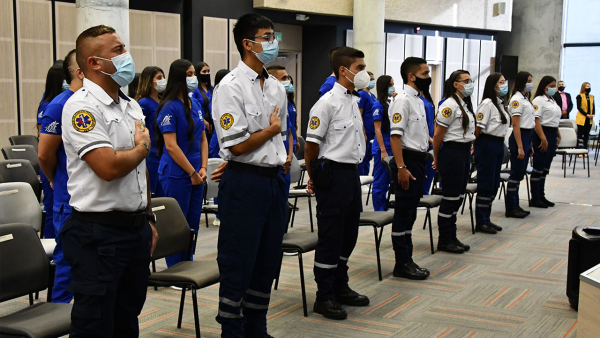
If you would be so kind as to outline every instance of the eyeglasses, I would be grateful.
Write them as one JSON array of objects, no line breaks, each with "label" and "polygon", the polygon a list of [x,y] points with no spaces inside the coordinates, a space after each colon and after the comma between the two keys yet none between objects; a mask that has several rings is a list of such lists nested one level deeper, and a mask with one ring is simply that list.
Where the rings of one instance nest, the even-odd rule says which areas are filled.
[{"label": "eyeglasses", "polygon": [[[259,36],[255,36],[253,37],[254,39],[259,38],[263,38],[267,40],[267,42],[271,43],[271,44],[276,40],[278,39],[276,35],[274,34],[267,34],[265,35]],[[255,42],[254,40],[253,42]]]},{"label": "eyeglasses", "polygon": [[469,84],[473,83],[472,79],[467,79],[463,80],[459,80],[461,81],[457,80],[455,82],[463,83],[468,84]]}]

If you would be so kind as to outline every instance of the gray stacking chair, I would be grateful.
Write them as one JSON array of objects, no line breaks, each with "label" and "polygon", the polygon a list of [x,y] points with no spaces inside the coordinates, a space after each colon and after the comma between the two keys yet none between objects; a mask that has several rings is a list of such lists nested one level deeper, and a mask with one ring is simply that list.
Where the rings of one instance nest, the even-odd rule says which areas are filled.
[{"label": "gray stacking chair", "polygon": [[391,224],[393,220],[394,213],[385,211],[365,211],[360,214],[359,226],[369,226],[373,227],[375,239],[376,256],[377,260],[378,272],[379,280],[382,281],[382,272],[380,258],[380,246],[382,238],[382,234],[385,226]]},{"label": "gray stacking chair", "polygon": [[[308,198],[308,203],[309,214],[310,220],[311,232],[314,232],[314,229],[312,213],[312,206],[311,201],[314,194],[309,194],[304,187],[297,189],[289,189],[289,199],[293,198],[294,201],[291,220],[290,227],[293,227],[297,204],[298,198]],[[301,177],[301,169],[297,157],[293,156],[291,165],[290,174],[290,181],[295,182],[299,181]]]},{"label": "gray stacking chair", "polygon": [[221,158],[212,158],[208,159],[207,166],[207,177],[205,189],[204,203],[202,207],[202,211],[205,215],[206,225],[207,229],[209,227],[208,218],[208,213],[218,215],[218,205],[212,203],[208,203],[208,200],[211,199],[217,198],[218,194],[218,187],[219,183],[211,179],[211,174],[220,164],[224,162]]},{"label": "gray stacking chair", "polygon": [[32,145],[35,149],[37,153],[38,147],[38,137],[34,135],[17,135],[9,137],[9,141],[11,145]]},{"label": "gray stacking chair", "polygon": [[14,145],[10,146],[4,147],[3,146],[2,151],[4,158],[8,160],[15,159],[22,159],[29,160],[38,175],[40,171],[39,166],[38,156],[36,148],[30,145]]},{"label": "gray stacking chair", "polygon": [[30,184],[38,200],[38,202],[41,201],[41,183],[30,161],[21,159],[17,159],[13,160],[0,160],[0,183],[17,182],[24,182]]},{"label": "gray stacking chair", "polygon": [[[6,301],[44,290],[48,289],[48,302],[37,303],[16,312],[0,318],[0,337],[11,337],[50,338],[68,335],[70,331],[72,304],[50,303],[52,296],[52,288],[54,281],[54,269],[53,264],[49,262],[36,234],[29,224],[0,224],[0,278],[0,302]],[[32,300],[30,295],[30,304]]]}]

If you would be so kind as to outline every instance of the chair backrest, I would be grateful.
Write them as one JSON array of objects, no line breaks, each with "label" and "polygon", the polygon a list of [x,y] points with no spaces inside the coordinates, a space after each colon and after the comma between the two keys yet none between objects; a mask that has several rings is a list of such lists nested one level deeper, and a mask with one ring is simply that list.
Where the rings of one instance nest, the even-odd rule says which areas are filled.
[{"label": "chair backrest", "polygon": [[39,202],[41,198],[41,186],[37,175],[29,160],[2,160],[0,163],[0,183],[17,182],[24,182],[30,184]]},{"label": "chair backrest", "polygon": [[218,192],[218,182],[213,181],[210,177],[212,172],[222,163],[225,161],[220,158],[209,158],[207,164],[207,177],[205,193],[205,199],[217,198]]},{"label": "chair backrest", "polygon": [[299,145],[299,149],[296,154],[297,158],[300,159],[304,159],[304,152],[305,140],[301,135],[297,135],[297,144]]},{"label": "chair backrest", "polygon": [[152,199],[152,208],[157,218],[157,222],[155,226],[159,237],[152,259],[155,260],[179,253],[190,251],[192,237],[190,229],[186,219],[177,201],[174,198],[160,197]]},{"label": "chair backrest", "polygon": [[510,160],[510,152],[506,144],[504,144],[504,154],[502,162],[502,164],[508,164]]},{"label": "chair backrest", "polygon": [[0,224],[0,265],[0,302],[12,299],[46,289],[49,283],[49,262],[39,238],[34,230],[28,224]]},{"label": "chair backrest", "polygon": [[42,210],[33,190],[29,184],[22,182],[12,182],[10,183],[0,183],[0,224],[17,223],[23,223],[28,224],[37,231],[41,230],[42,214]]},{"label": "chair backrest", "polygon": [[510,126],[507,131],[505,136],[504,141],[505,146],[508,146],[509,144],[509,139],[512,134],[513,130],[512,126],[511,128]]},{"label": "chair backrest", "polygon": [[290,182],[295,183],[295,182],[299,182],[301,177],[301,168],[299,163],[298,160],[294,154],[293,156],[290,171]]},{"label": "chair backrest", "polygon": [[[394,161],[394,157],[393,156],[389,156],[383,160],[383,163],[389,175],[389,176],[393,178],[394,176],[392,172],[391,162]],[[394,181],[396,180],[392,179],[393,182],[396,182]]]},{"label": "chair backrest", "polygon": [[5,159],[22,159],[29,160],[38,175],[39,175],[39,165],[37,151],[33,146],[29,145],[14,145],[1,148]]},{"label": "chair backrest", "polygon": [[559,127],[561,128],[565,128],[567,127],[572,128],[572,125],[570,121],[568,120],[560,120],[559,123]]},{"label": "chair backrest", "polygon": [[37,153],[38,147],[38,140],[37,136],[33,135],[17,135],[9,137],[9,141],[11,145],[33,145]]},{"label": "chair backrest", "polygon": [[575,120],[570,119],[566,121],[569,121],[571,124],[571,126],[575,131],[576,134],[578,130],[578,124],[577,126],[576,120]]},{"label": "chair backrest", "polygon": [[577,143],[578,144],[576,131],[572,128],[567,127],[565,128],[559,128],[559,130],[561,137],[561,141],[558,147],[559,148],[573,148],[577,147]]}]

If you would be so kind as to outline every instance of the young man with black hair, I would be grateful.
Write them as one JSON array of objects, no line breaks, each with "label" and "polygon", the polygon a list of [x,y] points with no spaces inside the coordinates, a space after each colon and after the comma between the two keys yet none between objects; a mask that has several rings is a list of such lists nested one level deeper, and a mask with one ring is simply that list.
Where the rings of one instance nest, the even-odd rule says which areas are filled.
[{"label": "young man with black hair", "polygon": [[308,184],[308,191],[316,194],[317,203],[318,241],[315,252],[314,273],[318,288],[314,311],[330,319],[345,319],[347,314],[340,304],[355,306],[366,306],[370,303],[368,297],[358,294],[348,286],[348,260],[356,244],[358,232],[360,214],[362,210],[361,189],[358,167],[365,155],[366,144],[360,112],[357,104],[359,96],[355,89],[367,87],[370,79],[365,69],[364,56],[363,52],[349,47],[342,47],[335,54],[332,62],[337,80],[332,90],[321,97],[311,110],[305,146],[305,155],[307,170],[311,178]]},{"label": "young man with black hair", "polygon": [[408,57],[401,66],[401,74],[405,87],[404,91],[396,96],[389,108],[389,113],[391,137],[391,144],[394,160],[391,165],[394,174],[392,178],[395,182],[395,200],[394,217],[392,225],[392,240],[396,264],[392,276],[418,280],[426,279],[430,274],[428,270],[420,267],[412,260],[413,245],[411,232],[417,216],[417,209],[419,201],[423,193],[423,183],[425,178],[429,144],[431,143],[424,104],[419,96],[420,92],[428,93],[431,82],[430,71],[426,61],[422,58]]},{"label": "young man with black hair", "polygon": [[[336,76],[335,75],[335,70],[325,81],[319,90],[319,97],[321,97],[332,89],[337,80]],[[331,67],[334,68],[333,61],[333,56],[341,47],[338,46],[333,48],[329,51],[329,59]],[[362,88],[356,88],[358,89],[356,90],[360,89]]]},{"label": "young man with black hair", "polygon": [[274,25],[267,17],[255,14],[248,14],[239,18],[233,30],[235,42],[242,59],[235,68],[221,80],[213,95],[213,115],[222,158],[229,162],[213,174],[213,178],[220,177],[219,196],[219,208],[221,220],[218,243],[218,262],[220,273],[219,306],[217,320],[222,326],[222,337],[268,337],[266,321],[272,283],[279,269],[282,240],[285,227],[287,201],[284,179],[281,169],[289,155],[283,144],[287,134],[287,97],[283,85],[264,68],[264,64],[274,61],[278,54],[278,42],[273,30]]}]

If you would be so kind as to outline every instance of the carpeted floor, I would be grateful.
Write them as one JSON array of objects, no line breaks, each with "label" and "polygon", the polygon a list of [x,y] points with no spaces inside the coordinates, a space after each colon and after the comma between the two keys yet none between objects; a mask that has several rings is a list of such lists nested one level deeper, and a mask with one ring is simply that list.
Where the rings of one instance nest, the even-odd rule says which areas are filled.
[{"label": "carpeted floor", "polygon": [[[472,247],[470,252],[460,255],[437,252],[431,255],[428,231],[422,229],[425,212],[421,210],[413,231],[414,259],[419,265],[430,269],[431,275],[426,281],[412,281],[392,277],[394,258],[390,237],[391,225],[385,228],[381,246],[383,281],[378,281],[373,228],[362,228],[356,248],[349,260],[351,288],[370,297],[371,306],[358,308],[346,307],[349,315],[346,321],[332,321],[312,312],[316,288],[312,272],[314,252],[303,255],[309,312],[308,317],[303,317],[297,257],[284,256],[279,289],[273,292],[268,317],[269,333],[275,337],[462,337],[575,337],[577,313],[570,308],[565,293],[568,247],[572,229],[576,226],[594,224],[600,214],[600,167],[591,166],[591,179],[581,167],[581,159],[574,176],[569,169],[565,180],[557,157],[548,178],[547,198],[558,203],[556,207],[547,209],[528,208],[525,183],[520,184],[521,205],[533,213],[524,220],[504,218],[504,200],[495,200],[492,213],[494,222],[505,228],[498,235],[472,234],[468,209],[458,219],[458,238]],[[149,287],[147,301],[140,317],[141,335],[145,337],[195,337],[191,297],[187,298],[182,330],[176,328],[180,292],[164,287],[156,291]],[[198,292],[202,337],[220,337],[220,326],[215,320],[218,302],[218,285]],[[218,227],[205,227],[202,220],[195,257],[207,260],[215,259]],[[299,210],[292,232],[310,231],[306,200],[299,202]],[[26,298],[2,303],[0,316],[27,306]],[[437,210],[433,210],[434,243],[437,243]],[[157,269],[166,268],[164,261],[157,261]],[[364,210],[372,210],[371,203]]]}]

